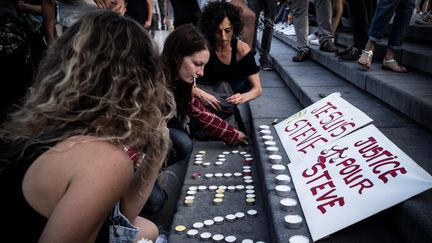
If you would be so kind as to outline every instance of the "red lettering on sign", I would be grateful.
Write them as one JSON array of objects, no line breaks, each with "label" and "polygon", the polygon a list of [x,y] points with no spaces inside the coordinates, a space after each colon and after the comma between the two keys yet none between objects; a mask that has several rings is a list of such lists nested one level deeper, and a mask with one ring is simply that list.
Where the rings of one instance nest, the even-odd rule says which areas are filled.
[{"label": "red lettering on sign", "polygon": [[336,110],[338,108],[331,103],[332,102],[327,102],[321,107],[315,109],[311,111],[311,115],[312,114],[318,119],[322,113],[326,113],[332,110]]},{"label": "red lettering on sign", "polygon": [[319,123],[325,131],[329,132],[331,137],[337,137],[343,134],[348,128],[348,126],[355,127],[355,123],[353,122],[346,121],[344,116],[341,111],[336,111],[326,116],[322,113],[327,113],[333,110],[339,109],[330,102],[328,102],[323,106],[315,109],[310,112],[316,117],[314,118],[320,119]]},{"label": "red lettering on sign", "polygon": [[[317,210],[318,209],[320,210],[322,214],[325,214],[327,210],[326,211],[325,207],[328,206],[332,207],[335,206],[337,202],[341,207],[345,205],[344,198],[342,197],[333,196],[333,198],[336,197],[335,199],[328,201],[327,202],[317,206]],[[335,190],[334,188],[333,190]]]},{"label": "red lettering on sign", "polygon": [[324,215],[327,211],[327,207],[332,207],[336,205],[343,206],[345,203],[344,198],[337,195],[335,186],[329,173],[326,169],[325,163],[316,163],[309,169],[304,170],[302,174],[303,178],[311,178],[305,183],[311,186],[310,190],[313,196],[317,196],[316,201],[322,204],[317,204],[317,209]]},{"label": "red lettering on sign", "polygon": [[358,141],[353,145],[359,148],[358,152],[360,153],[362,157],[367,159],[366,161],[374,174],[377,174],[379,179],[386,183],[387,183],[389,179],[388,176],[395,177],[400,174],[406,174],[407,170],[401,166],[401,163],[396,160],[398,157],[393,155],[390,151],[386,150],[381,146],[379,145],[377,140],[373,137],[369,137],[366,141]]}]

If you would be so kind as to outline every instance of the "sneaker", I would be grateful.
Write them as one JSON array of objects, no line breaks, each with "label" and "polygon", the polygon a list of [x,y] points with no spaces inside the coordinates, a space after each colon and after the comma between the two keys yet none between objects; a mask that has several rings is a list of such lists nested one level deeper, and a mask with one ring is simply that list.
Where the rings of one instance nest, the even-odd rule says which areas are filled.
[{"label": "sneaker", "polygon": [[328,52],[338,52],[338,49],[329,38],[328,40],[326,40],[322,43],[321,43],[319,48],[321,51]]},{"label": "sneaker", "polygon": [[315,45],[319,46],[320,45],[318,37],[317,39],[314,39],[309,42],[310,45]]},{"label": "sneaker", "polygon": [[432,15],[430,14],[425,14],[421,15],[421,17],[415,20],[415,23],[421,25],[431,25],[432,23]]},{"label": "sneaker", "polygon": [[273,28],[275,31],[279,31],[283,26],[283,24],[284,23],[280,22],[276,24]]},{"label": "sneaker", "polygon": [[289,25],[289,26],[282,30],[282,32],[283,34],[288,36],[292,36],[296,35],[295,30],[293,25]]},{"label": "sneaker", "polygon": [[308,43],[309,43],[313,40],[318,40],[318,36],[314,33],[310,34],[307,38]]},{"label": "sneaker", "polygon": [[260,69],[265,71],[269,71],[273,70],[273,69],[270,63],[268,62],[262,62],[260,65]]},{"label": "sneaker", "polygon": [[359,59],[361,54],[361,50],[357,49],[359,48],[352,47],[348,53],[344,55],[340,55],[338,58],[340,59],[338,60],[349,61],[354,61]]},{"label": "sneaker", "polygon": [[297,54],[297,55],[292,58],[292,61],[295,62],[301,62],[306,60],[309,59],[310,53],[309,49],[308,51],[304,50],[300,50]]}]

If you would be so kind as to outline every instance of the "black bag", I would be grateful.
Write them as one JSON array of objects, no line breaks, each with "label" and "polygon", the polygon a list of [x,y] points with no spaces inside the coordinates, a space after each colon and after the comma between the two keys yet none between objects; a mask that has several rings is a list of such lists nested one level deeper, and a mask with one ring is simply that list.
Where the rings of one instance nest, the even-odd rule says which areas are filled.
[{"label": "black bag", "polygon": [[212,94],[214,96],[218,99],[220,103],[221,109],[220,111],[213,110],[213,109],[210,105],[206,104],[204,104],[206,108],[207,108],[213,112],[221,118],[225,120],[227,119],[235,113],[236,106],[227,102],[226,99],[234,94],[234,93],[231,86],[228,82],[222,81],[221,81],[214,84],[198,84],[197,86],[208,93]]},{"label": "black bag", "polygon": [[[212,84],[197,84],[198,87],[216,97],[220,102],[221,110],[219,111],[214,110],[210,105],[203,103],[205,107],[214,113],[219,117],[225,121],[238,130],[239,128],[236,118],[236,114],[238,111],[236,105],[228,103],[226,99],[234,94],[231,85],[227,82],[222,81]],[[201,129],[201,124],[193,119],[189,122],[190,133],[193,138],[204,141],[211,140],[216,140],[218,139],[209,135],[205,130]]]}]

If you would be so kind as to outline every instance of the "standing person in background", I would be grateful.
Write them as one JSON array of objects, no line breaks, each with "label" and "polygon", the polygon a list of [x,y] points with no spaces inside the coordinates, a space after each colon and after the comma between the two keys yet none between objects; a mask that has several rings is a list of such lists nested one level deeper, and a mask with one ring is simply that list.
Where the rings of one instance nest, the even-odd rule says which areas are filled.
[{"label": "standing person in background", "polygon": [[371,66],[374,50],[377,42],[380,42],[384,36],[391,18],[394,14],[393,22],[388,41],[386,52],[382,64],[382,68],[388,70],[399,73],[403,73],[407,72],[406,68],[398,63],[395,59],[396,50],[400,48],[410,22],[414,7],[414,0],[379,0],[378,4],[372,19],[371,25],[369,29],[369,38],[363,51],[358,60],[358,64],[365,69],[369,69]]},{"label": "standing person in background", "polygon": [[34,68],[33,69],[31,54],[31,49],[24,29],[20,21],[19,21],[14,0],[0,0],[0,75],[1,79],[0,86],[0,123],[2,123],[8,112],[10,112],[14,105],[22,103],[19,101],[24,95],[28,87],[32,84]]},{"label": "standing person in background", "polygon": [[[174,28],[176,28],[183,24],[196,24],[197,20],[200,10],[199,6],[196,0],[169,0],[172,6],[174,15]],[[165,8],[165,13],[167,17],[168,12],[168,8]],[[168,0],[166,1],[168,4]]]},{"label": "standing person in background", "polygon": [[[3,232],[12,232],[18,224],[26,233],[19,236],[22,242],[109,242],[109,237],[118,242],[121,235],[115,234],[117,228],[123,226],[122,242],[130,242],[145,238],[154,240],[158,234],[157,227],[151,222],[138,216],[158,176],[165,159],[169,145],[168,132],[166,121],[171,118],[175,104],[172,95],[167,89],[158,53],[148,33],[134,21],[110,11],[101,10],[83,16],[49,47],[47,54],[41,63],[34,87],[27,97],[22,108],[12,114],[0,131],[0,192],[3,198],[0,202],[0,207],[10,209],[3,212],[3,217],[9,222],[2,227]],[[120,210],[122,214],[114,218],[109,216],[113,209]]]},{"label": "standing person in background", "polygon": [[335,54],[340,60],[349,61],[354,61],[359,59],[362,52],[361,51],[365,48],[368,38],[368,32],[371,20],[373,16],[374,11],[376,4],[376,0],[346,0],[347,7],[349,14],[352,28],[353,36],[353,45]]},{"label": "standing person in background", "polygon": [[262,70],[272,70],[272,66],[269,59],[269,55],[271,47],[271,43],[273,34],[274,21],[275,17],[277,4],[276,0],[248,0],[248,6],[254,11],[256,18],[255,24],[254,39],[252,47],[254,51],[257,44],[257,28],[259,20],[260,12],[263,11],[264,15],[264,29],[262,34],[261,43],[259,63]]},{"label": "standing person in background", "polygon": [[173,25],[174,19],[174,13],[172,5],[170,1],[168,0],[163,0],[163,19],[163,23],[165,26],[166,30],[171,31],[174,29],[174,23]]},{"label": "standing person in background", "polygon": [[126,15],[132,18],[141,24],[150,32],[151,32],[153,13],[153,4],[152,2],[157,0],[128,0],[128,2],[126,6],[126,11],[125,15]]},{"label": "standing person in background", "polygon": [[298,52],[292,59],[293,62],[301,62],[309,59],[310,55],[310,48],[307,40],[309,32],[309,17],[308,19],[309,1],[307,0],[293,0],[289,8],[292,9],[292,15],[294,19],[293,21],[296,35]]},{"label": "standing person in background", "polygon": [[152,22],[152,26],[151,28],[152,32],[152,36],[154,36],[154,32],[162,29],[161,18],[161,13],[160,6],[158,0],[154,0],[152,1],[153,5],[153,11],[152,18],[153,16]]},{"label": "standing person in background", "polygon": [[338,48],[333,44],[334,32],[335,31],[340,20],[333,18],[333,16],[338,4],[337,2],[341,0],[317,0],[314,2],[316,13],[316,18],[318,26],[318,36],[320,45],[319,50],[326,52],[338,52]]},{"label": "standing person in background", "polygon": [[46,49],[46,44],[43,38],[43,30],[42,26],[43,22],[42,11],[42,0],[32,1],[27,0],[23,1],[18,1],[16,7],[17,7],[18,15],[21,20],[31,47],[31,54],[34,67],[37,68],[42,57]]},{"label": "standing person in background", "polygon": [[163,63],[165,64],[166,72],[170,85],[175,97],[177,112],[176,117],[171,120],[169,124],[170,128],[170,133],[174,135],[170,138],[181,138],[189,141],[182,141],[181,139],[172,140],[174,148],[177,142],[190,143],[190,138],[188,140],[189,126],[189,121],[192,119],[196,120],[207,133],[212,137],[220,139],[230,146],[239,142],[245,143],[247,138],[245,134],[237,130],[229,124],[205,108],[197,97],[194,96],[192,90],[195,89],[195,79],[203,75],[204,71],[204,67],[208,61],[210,55],[208,42],[205,37],[196,26],[185,24],[175,29],[167,38],[165,42],[162,54]]},{"label": "standing person in background", "polygon": [[[98,8],[105,9],[109,9],[122,15],[126,12],[125,0],[76,0],[72,1],[68,0],[42,0],[42,13],[44,21],[44,29],[45,39],[48,44],[52,43],[58,36],[70,26],[74,23],[84,14],[94,10]],[[57,16],[58,16],[60,28],[60,32],[58,33],[56,28],[56,24]]]}]

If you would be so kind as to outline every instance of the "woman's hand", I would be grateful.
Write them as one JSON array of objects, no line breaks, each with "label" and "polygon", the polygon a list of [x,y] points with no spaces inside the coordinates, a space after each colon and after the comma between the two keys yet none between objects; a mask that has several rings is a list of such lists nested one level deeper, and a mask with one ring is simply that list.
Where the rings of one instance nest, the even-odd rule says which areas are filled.
[{"label": "woman's hand", "polygon": [[126,11],[125,0],[94,0],[94,1],[99,8],[106,9],[110,9],[115,12],[123,16]]},{"label": "woman's hand", "polygon": [[247,137],[243,132],[239,131],[239,135],[237,139],[239,142],[246,144],[248,144]]},{"label": "woman's hand", "polygon": [[151,23],[152,21],[151,20],[147,20],[146,22],[145,20],[144,27],[147,29],[151,27]]},{"label": "woman's hand", "polygon": [[221,110],[220,101],[214,96],[210,94],[199,88],[195,87],[193,90],[193,94],[197,96],[205,106],[210,105],[211,108],[216,111],[220,111]]},{"label": "woman's hand", "polygon": [[228,103],[232,104],[237,105],[245,103],[249,100],[246,93],[240,94],[242,93],[237,93],[231,96],[226,99]]},{"label": "woman's hand", "polygon": [[21,10],[27,10],[27,3],[26,3],[22,1],[17,1],[17,3],[16,7]]}]

